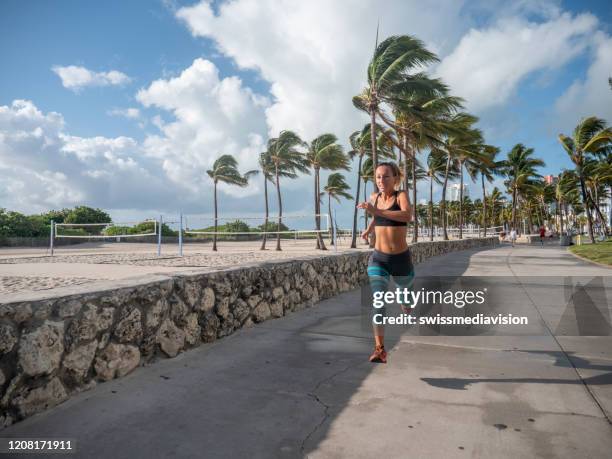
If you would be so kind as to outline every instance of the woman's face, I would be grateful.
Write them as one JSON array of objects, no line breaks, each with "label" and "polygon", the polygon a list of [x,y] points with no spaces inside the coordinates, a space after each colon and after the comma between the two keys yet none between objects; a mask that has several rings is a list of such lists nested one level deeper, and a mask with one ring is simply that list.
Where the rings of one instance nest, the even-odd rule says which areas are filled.
[{"label": "woman's face", "polygon": [[376,184],[380,192],[387,192],[394,191],[397,179],[397,176],[394,175],[392,168],[385,166],[381,166],[376,169]]}]

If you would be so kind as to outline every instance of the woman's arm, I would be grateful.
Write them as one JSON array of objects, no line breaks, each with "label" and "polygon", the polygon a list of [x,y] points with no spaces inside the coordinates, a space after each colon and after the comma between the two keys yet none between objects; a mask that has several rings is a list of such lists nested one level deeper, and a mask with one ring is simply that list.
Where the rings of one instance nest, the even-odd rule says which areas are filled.
[{"label": "woman's arm", "polygon": [[404,191],[398,193],[397,198],[396,198],[401,210],[395,211],[375,208],[371,203],[361,203],[358,207],[365,209],[369,213],[375,216],[379,216],[396,221],[403,222],[411,222],[413,218],[412,208],[407,195]]}]

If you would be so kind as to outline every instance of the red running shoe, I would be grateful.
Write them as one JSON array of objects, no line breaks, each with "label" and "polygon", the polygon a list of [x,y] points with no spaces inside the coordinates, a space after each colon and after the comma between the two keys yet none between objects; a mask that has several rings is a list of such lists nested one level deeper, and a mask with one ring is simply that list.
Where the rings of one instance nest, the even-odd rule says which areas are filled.
[{"label": "red running shoe", "polygon": [[387,363],[387,354],[384,348],[384,346],[376,346],[374,351],[369,358],[369,361],[373,363]]}]

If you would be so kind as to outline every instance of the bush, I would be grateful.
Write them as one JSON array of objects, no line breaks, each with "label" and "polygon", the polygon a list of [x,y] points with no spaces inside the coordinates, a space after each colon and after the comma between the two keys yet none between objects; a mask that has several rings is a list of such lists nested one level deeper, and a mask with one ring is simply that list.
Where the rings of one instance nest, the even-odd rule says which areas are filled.
[{"label": "bush", "polygon": [[84,223],[110,223],[112,220],[109,214],[100,209],[95,209],[85,206],[79,206],[71,210],[64,219],[64,223],[71,223],[75,224]]}]

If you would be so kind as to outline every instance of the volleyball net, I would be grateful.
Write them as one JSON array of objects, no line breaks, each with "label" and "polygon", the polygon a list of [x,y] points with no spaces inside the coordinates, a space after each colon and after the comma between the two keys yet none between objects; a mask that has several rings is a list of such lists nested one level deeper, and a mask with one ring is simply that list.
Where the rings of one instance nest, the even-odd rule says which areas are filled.
[{"label": "volleyball net", "polygon": [[123,222],[117,223],[113,222],[103,223],[54,223],[52,229],[54,238],[107,239],[146,237],[158,235],[159,227],[158,221],[153,219],[150,219],[138,222]]},{"label": "volleyball net", "polygon": [[[214,218],[209,216],[187,215],[183,217],[184,235],[189,238],[204,238],[217,236],[217,240],[254,240],[269,236],[271,237],[278,236],[285,239],[303,239],[314,238],[318,233],[325,234],[330,232],[329,216],[325,214],[311,214],[305,215],[270,216],[266,217],[258,216],[226,216]],[[319,221],[319,229],[315,228],[317,216]]]}]

